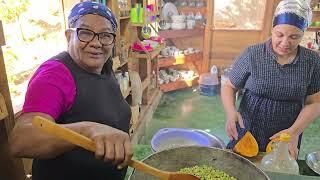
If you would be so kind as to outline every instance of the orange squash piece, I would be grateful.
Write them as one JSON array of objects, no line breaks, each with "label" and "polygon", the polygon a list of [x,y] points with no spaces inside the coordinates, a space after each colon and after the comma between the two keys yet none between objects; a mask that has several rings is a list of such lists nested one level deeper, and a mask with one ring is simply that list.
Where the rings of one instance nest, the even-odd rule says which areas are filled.
[{"label": "orange squash piece", "polygon": [[259,148],[256,140],[253,136],[249,131],[247,131],[244,136],[240,139],[233,149],[233,151],[243,156],[248,157],[253,157],[257,155],[259,151]]}]

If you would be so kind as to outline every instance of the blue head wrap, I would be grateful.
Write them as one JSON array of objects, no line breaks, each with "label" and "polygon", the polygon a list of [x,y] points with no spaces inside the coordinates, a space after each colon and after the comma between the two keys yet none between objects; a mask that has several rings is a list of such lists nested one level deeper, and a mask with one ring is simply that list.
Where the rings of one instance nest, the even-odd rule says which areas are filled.
[{"label": "blue head wrap", "polygon": [[312,11],[309,5],[309,4],[308,0],[282,0],[278,5],[275,11],[275,13],[273,21],[273,27],[280,24],[287,24],[295,26],[303,31],[308,27],[311,21],[312,15]]},{"label": "blue head wrap", "polygon": [[114,32],[116,32],[117,28],[117,21],[114,15],[110,9],[104,5],[100,3],[88,1],[84,1],[86,2],[81,2],[75,5],[72,9],[69,16],[68,17],[68,26],[71,27],[77,20],[83,16],[88,14],[92,14],[99,15],[107,19],[111,22]]}]

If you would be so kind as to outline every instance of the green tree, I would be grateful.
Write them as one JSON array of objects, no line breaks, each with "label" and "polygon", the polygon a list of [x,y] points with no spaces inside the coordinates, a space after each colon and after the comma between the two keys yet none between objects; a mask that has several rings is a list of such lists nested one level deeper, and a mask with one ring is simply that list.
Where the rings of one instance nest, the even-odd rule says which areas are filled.
[{"label": "green tree", "polygon": [[0,6],[0,19],[7,23],[13,23],[17,21],[18,21],[19,26],[21,35],[23,40],[25,41],[25,36],[22,29],[22,25],[20,20],[21,14],[25,12],[30,4],[29,0],[0,0],[1,1]]}]

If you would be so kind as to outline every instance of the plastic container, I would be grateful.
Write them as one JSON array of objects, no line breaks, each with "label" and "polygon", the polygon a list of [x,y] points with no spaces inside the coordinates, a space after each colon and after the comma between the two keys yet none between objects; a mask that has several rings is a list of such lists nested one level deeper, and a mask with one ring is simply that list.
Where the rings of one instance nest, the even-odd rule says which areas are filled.
[{"label": "plastic container", "polygon": [[217,75],[209,73],[205,73],[200,76],[199,83],[199,89],[200,95],[209,96],[215,96],[219,94],[220,90],[220,86],[219,81]]},{"label": "plastic container", "polygon": [[273,146],[274,146],[272,151],[268,154],[263,157],[260,167],[264,170],[266,171],[277,172],[281,173],[294,174],[298,175],[299,173],[299,167],[297,161],[290,156],[288,148],[288,144],[291,138],[289,134],[280,134],[279,140],[275,141]]}]

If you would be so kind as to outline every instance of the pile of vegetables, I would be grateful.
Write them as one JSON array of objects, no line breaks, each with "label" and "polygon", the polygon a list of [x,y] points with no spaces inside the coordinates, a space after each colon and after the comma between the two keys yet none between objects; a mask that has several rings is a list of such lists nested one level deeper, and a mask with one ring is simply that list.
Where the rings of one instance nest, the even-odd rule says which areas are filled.
[{"label": "pile of vegetables", "polygon": [[181,172],[197,176],[198,177],[202,180],[235,180],[237,179],[233,177],[220,170],[216,169],[212,167],[203,165],[204,166],[197,166],[185,168],[182,169],[178,172]]}]

